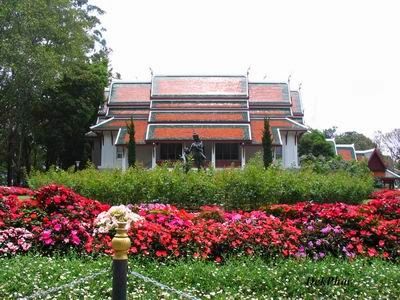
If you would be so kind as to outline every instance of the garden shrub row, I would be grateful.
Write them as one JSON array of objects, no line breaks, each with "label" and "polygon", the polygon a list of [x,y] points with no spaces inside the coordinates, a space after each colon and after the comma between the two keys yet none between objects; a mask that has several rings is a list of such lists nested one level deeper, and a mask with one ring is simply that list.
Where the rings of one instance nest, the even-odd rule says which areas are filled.
[{"label": "garden shrub row", "polygon": [[102,201],[112,205],[121,204],[150,203],[154,202],[177,205],[179,207],[193,209],[202,205],[217,204],[227,208],[240,209],[254,209],[266,204],[277,203],[292,203],[309,200],[316,202],[332,202],[359,203],[368,198],[373,189],[373,179],[369,174],[354,176],[344,171],[337,171],[326,174],[320,174],[309,169],[299,170],[282,170],[278,168],[272,168],[265,170],[256,164],[247,166],[244,170],[232,169],[183,172],[181,167],[177,166],[171,170],[165,167],[158,167],[153,170],[138,168],[132,168],[124,172],[116,170],[99,171],[93,168],[72,172],[51,170],[47,172],[37,172],[32,175],[29,180],[30,187],[36,189],[52,183],[60,184],[71,188],[78,193],[84,196]]}]

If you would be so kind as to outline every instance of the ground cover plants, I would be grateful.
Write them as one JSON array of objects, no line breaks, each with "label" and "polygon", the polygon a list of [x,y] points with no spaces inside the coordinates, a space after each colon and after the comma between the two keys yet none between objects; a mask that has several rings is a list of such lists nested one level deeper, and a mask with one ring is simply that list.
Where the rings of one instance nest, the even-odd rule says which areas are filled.
[{"label": "ground cover plants", "polygon": [[[189,294],[199,299],[276,299],[280,298],[311,299],[398,299],[400,295],[400,284],[398,277],[400,265],[378,259],[356,259],[350,262],[341,259],[329,258],[320,261],[289,259],[263,259],[256,257],[243,257],[233,258],[221,264],[199,260],[185,260],[162,262],[155,260],[129,257],[129,271],[138,272],[168,286]],[[11,258],[0,258],[2,269],[0,273],[0,298],[5,300],[28,296],[65,285],[92,274],[102,273],[93,278],[72,285],[48,294],[30,298],[31,299],[111,299],[111,258],[102,256],[94,258],[88,257],[81,257],[71,254],[60,256],[44,256],[37,254],[16,255]],[[128,299],[180,299],[178,294],[160,288],[132,275],[128,275]],[[317,279],[330,277],[339,278],[343,284],[311,284],[311,278]]]},{"label": "ground cover plants", "polygon": [[293,203],[306,200],[317,202],[334,202],[359,203],[367,198],[373,189],[373,180],[369,170],[355,162],[348,170],[329,168],[322,172],[320,167],[314,168],[307,167],[303,169],[289,170],[283,170],[277,167],[272,167],[265,171],[260,163],[249,163],[244,170],[234,169],[210,170],[199,172],[193,170],[186,173],[181,165],[177,164],[172,170],[165,166],[150,170],[139,168],[131,168],[125,172],[118,170],[107,170],[101,171],[91,168],[75,172],[52,169],[47,172],[36,172],[31,175],[29,181],[30,186],[35,189],[54,183],[69,187],[81,195],[114,205],[125,204],[159,203],[170,204],[189,209],[198,209],[200,206],[214,204],[223,206],[227,209],[256,209],[262,205],[274,203]]}]

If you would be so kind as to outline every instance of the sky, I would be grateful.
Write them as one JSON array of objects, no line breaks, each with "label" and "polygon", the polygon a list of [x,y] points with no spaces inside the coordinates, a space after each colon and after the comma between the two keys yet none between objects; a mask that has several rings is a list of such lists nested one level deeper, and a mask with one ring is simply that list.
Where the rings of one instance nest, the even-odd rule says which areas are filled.
[{"label": "sky", "polygon": [[312,128],[323,129],[337,126],[339,132],[356,131],[373,138],[377,130],[387,132],[400,127],[400,97],[398,91],[400,80],[400,21],[399,14],[400,2],[386,0],[376,1],[340,0],[330,1],[292,0],[266,1],[204,0],[200,1],[184,0],[141,0],[91,0],[92,4],[96,5],[106,12],[101,18],[102,24],[107,30],[104,34],[108,45],[112,49],[111,62],[114,71],[121,74],[123,80],[140,80],[150,81],[150,66],[156,75],[245,75],[249,67],[249,81],[285,82],[291,74],[291,89],[298,89],[300,84],[306,124]]}]

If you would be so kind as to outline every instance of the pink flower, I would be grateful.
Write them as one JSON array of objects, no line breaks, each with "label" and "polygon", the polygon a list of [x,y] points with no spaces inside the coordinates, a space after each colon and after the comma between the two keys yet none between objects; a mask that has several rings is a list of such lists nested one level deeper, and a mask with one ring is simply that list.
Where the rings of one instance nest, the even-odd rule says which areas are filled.
[{"label": "pink flower", "polygon": [[79,245],[81,241],[79,237],[75,234],[71,234],[71,239],[73,244],[78,245]]}]

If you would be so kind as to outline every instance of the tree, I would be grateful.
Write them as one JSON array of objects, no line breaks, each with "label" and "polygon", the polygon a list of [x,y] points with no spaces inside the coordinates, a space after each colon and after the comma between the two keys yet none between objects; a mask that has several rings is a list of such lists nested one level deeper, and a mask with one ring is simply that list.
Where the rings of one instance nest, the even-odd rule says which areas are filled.
[{"label": "tree", "polygon": [[136,158],[136,154],[135,135],[135,128],[133,120],[133,118],[132,117],[129,124],[127,124],[127,131],[129,136],[128,149],[128,165],[133,167],[135,166]]},{"label": "tree", "polygon": [[381,150],[388,153],[391,157],[397,166],[398,167],[400,167],[400,128],[397,128],[387,133],[383,133],[379,130],[376,136],[375,140]]},{"label": "tree", "polygon": [[108,78],[108,58],[100,55],[92,58],[91,62],[77,64],[69,74],[65,74],[55,87],[47,90],[43,94],[42,100],[34,105],[33,110],[34,129],[35,142],[43,146],[45,159],[46,168],[56,164],[64,168],[68,168],[78,160],[84,165],[88,158],[85,148],[88,148],[86,144],[85,133],[89,131],[89,127],[95,120],[98,108],[103,100],[104,94],[104,88],[107,84]]},{"label": "tree", "polygon": [[262,139],[263,151],[263,160],[265,169],[267,169],[271,164],[273,159],[272,152],[272,140],[270,130],[269,118],[265,118],[264,121],[264,127]]},{"label": "tree", "polygon": [[303,135],[299,142],[298,149],[300,156],[312,154],[316,157],[321,156],[326,157],[326,158],[335,156],[335,152],[333,147],[331,143],[327,142],[323,133],[317,130],[313,130]]},{"label": "tree", "polygon": [[42,103],[45,91],[54,89],[66,74],[70,74],[77,64],[89,62],[93,54],[104,49],[105,43],[101,36],[101,31],[98,27],[99,21],[96,15],[103,12],[96,7],[88,4],[88,0],[55,0],[51,1],[43,0],[1,0],[0,16],[0,126],[2,130],[0,143],[5,147],[7,154],[6,160],[8,183],[21,183],[24,171],[29,172],[31,165],[31,153],[37,147],[35,143],[33,109]]},{"label": "tree", "polygon": [[326,129],[323,130],[323,135],[324,133],[325,138],[330,138],[328,139],[335,138],[337,129],[338,128],[337,126],[333,126],[333,127]]},{"label": "tree", "polygon": [[354,144],[355,149],[358,150],[366,150],[377,147],[376,146],[376,144],[369,138],[363,134],[353,131],[349,132],[346,132],[335,136],[336,145],[337,144]]}]

